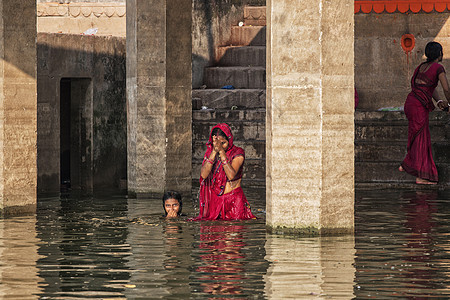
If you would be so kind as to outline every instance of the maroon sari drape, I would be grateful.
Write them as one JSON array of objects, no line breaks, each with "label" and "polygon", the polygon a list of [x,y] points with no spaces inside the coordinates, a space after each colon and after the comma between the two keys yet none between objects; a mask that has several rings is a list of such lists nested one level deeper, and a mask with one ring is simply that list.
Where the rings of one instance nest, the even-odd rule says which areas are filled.
[{"label": "maroon sari drape", "polygon": [[407,154],[401,165],[406,172],[414,176],[434,182],[438,182],[438,173],[432,155],[430,130],[429,129],[429,112],[436,108],[432,100],[433,93],[439,81],[438,77],[440,73],[445,72],[443,66],[437,63],[433,63],[428,68],[423,64],[419,65],[416,69],[412,78],[411,83],[412,90],[405,101],[404,110],[409,122],[408,125],[408,135]]},{"label": "maroon sari drape", "polygon": [[[249,204],[241,188],[237,188],[229,193],[224,194],[225,187],[228,180],[221,161],[217,156],[214,162],[211,173],[206,179],[200,178],[200,189],[199,196],[200,212],[195,220],[214,220],[218,219],[229,220],[242,220],[256,218],[251,212]],[[229,144],[226,153],[229,163],[236,157],[241,156],[245,157],[245,153],[243,149],[234,145],[233,142],[234,138],[228,125],[224,123],[220,123],[212,128],[207,144],[207,150],[204,156],[202,165],[205,164],[206,160],[211,154],[213,147],[212,131],[217,127],[219,128],[227,135]],[[237,180],[242,178],[243,164],[233,180]]]}]

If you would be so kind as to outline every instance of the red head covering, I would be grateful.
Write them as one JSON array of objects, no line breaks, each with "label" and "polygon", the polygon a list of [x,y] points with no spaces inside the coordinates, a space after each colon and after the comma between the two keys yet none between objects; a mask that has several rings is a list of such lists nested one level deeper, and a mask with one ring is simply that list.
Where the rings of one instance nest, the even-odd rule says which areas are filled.
[{"label": "red head covering", "polygon": [[230,128],[226,123],[220,123],[216,125],[211,129],[208,142],[206,143],[207,147],[207,152],[206,150],[205,156],[209,157],[212,151],[213,147],[213,137],[212,133],[215,128],[218,128],[222,130],[225,134],[228,140],[228,147],[226,151],[227,154],[234,146],[233,144],[234,138]]}]

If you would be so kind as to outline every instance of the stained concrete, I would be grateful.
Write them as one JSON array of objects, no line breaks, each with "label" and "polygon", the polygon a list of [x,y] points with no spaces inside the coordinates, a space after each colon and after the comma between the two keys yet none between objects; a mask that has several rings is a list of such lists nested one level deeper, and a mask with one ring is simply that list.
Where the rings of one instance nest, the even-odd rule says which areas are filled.
[{"label": "stained concrete", "polygon": [[348,233],[353,231],[354,172],[353,117],[354,96],[353,87],[353,1],[348,0],[330,1],[277,1],[267,1],[267,115],[266,119],[267,225],[275,230],[313,234]]},{"label": "stained concrete", "polygon": [[[90,95],[75,96],[77,91],[72,92],[72,102],[81,101],[77,107],[73,107],[74,112],[80,111],[83,116],[84,127],[79,129],[78,133],[72,132],[72,138],[80,141],[81,145],[75,147],[84,147],[85,157],[76,158],[78,162],[71,169],[76,169],[82,166],[90,170],[84,170],[83,179],[91,191],[106,188],[118,188],[121,179],[126,178],[126,123],[125,72],[125,39],[116,37],[104,37],[58,34],[38,33],[38,143],[38,189],[40,193],[47,192],[60,192],[60,139],[66,138],[65,133],[60,133],[60,122],[63,117],[60,113],[61,80],[65,78],[72,80],[75,87],[82,88],[81,81],[88,82],[90,86],[83,89]],[[85,162],[90,161],[90,165]]]},{"label": "stained concrete", "polygon": [[7,214],[12,210],[21,212],[28,211],[34,211],[36,207],[36,137],[37,124],[36,105],[36,47],[35,43],[36,35],[36,0],[25,0],[20,2],[10,1],[0,1],[0,8],[0,150],[0,215]]},{"label": "stained concrete", "polygon": [[[373,13],[367,14],[359,13],[355,14],[355,83],[360,99],[358,110],[376,110],[383,107],[397,107],[402,106],[410,90],[410,80],[415,68],[425,60],[424,53],[425,45],[431,41],[437,41],[443,45],[444,53],[444,59],[442,63],[446,70],[450,70],[450,61],[447,54],[450,47],[450,24],[448,20],[450,12],[439,13],[435,12],[428,13],[420,12],[407,14],[397,13]],[[401,46],[401,37],[405,34],[412,34],[415,38],[415,46],[411,52],[405,52]],[[445,97],[439,85],[440,96]]]}]

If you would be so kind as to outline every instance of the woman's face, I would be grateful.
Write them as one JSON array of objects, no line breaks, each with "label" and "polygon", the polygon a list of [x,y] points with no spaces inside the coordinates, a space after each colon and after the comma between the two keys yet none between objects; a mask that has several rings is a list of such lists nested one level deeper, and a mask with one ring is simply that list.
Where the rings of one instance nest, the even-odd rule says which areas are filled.
[{"label": "woman's face", "polygon": [[218,140],[220,144],[221,144],[223,149],[226,151],[228,149],[229,143],[224,137],[219,135],[220,136],[213,136],[214,139]]},{"label": "woman's face", "polygon": [[178,200],[172,198],[165,200],[165,202],[164,207],[168,217],[174,217],[178,216],[178,213],[180,209],[180,204]]}]

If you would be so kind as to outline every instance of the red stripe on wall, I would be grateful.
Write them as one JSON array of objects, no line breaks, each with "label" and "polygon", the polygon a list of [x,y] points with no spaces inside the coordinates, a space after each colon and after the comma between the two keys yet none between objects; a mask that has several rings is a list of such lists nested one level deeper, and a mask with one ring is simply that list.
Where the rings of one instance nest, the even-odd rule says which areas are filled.
[{"label": "red stripe on wall", "polygon": [[409,11],[413,13],[417,13],[423,11],[428,13],[434,10],[438,12],[443,12],[447,9],[450,9],[450,0],[390,0],[355,0],[354,13],[371,13],[372,11],[376,13],[380,13],[384,12],[393,13],[395,12],[406,13]]}]

